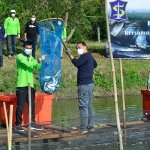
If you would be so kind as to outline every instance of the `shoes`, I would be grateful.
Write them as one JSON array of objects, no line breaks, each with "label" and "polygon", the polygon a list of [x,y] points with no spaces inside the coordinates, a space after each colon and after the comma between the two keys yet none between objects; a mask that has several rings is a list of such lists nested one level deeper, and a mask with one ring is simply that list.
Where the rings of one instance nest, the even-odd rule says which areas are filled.
[{"label": "shoes", "polygon": [[16,56],[18,55],[15,54],[15,55],[12,56],[16,58]]},{"label": "shoes", "polygon": [[9,54],[8,57],[9,58],[13,57]]},{"label": "shoes", "polygon": [[86,130],[81,131],[83,130],[80,131],[82,135],[83,134],[88,133],[88,131]]},{"label": "shoes", "polygon": [[19,125],[17,126],[16,126],[14,130],[19,131],[24,131],[24,129]]},{"label": "shoes", "polygon": [[94,127],[87,127],[88,131],[95,131]]},{"label": "shoes", "polygon": [[43,130],[43,127],[40,126],[35,123],[31,123],[31,129],[38,130]]}]

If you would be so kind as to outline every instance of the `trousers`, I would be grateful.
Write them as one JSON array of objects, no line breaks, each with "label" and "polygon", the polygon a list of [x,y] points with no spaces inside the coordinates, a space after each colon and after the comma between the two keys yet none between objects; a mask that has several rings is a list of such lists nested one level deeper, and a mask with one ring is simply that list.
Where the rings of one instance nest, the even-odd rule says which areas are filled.
[{"label": "trousers", "polygon": [[94,83],[90,84],[84,85],[79,85],[78,88],[78,103],[80,114],[80,130],[87,130],[87,126],[90,127],[94,127],[94,113],[92,103],[92,99],[94,88]]},{"label": "trousers", "polygon": [[36,55],[36,38],[27,38],[27,41],[30,41],[32,44],[32,55],[35,59]]},{"label": "trousers", "polygon": [[17,36],[15,35],[7,35],[7,55],[10,55],[10,49],[12,45],[12,55],[16,55],[16,46]]},{"label": "trousers", "polygon": [[1,41],[0,42],[0,67],[3,67],[3,51],[2,48],[3,50],[3,45]]},{"label": "trousers", "polygon": [[[27,101],[28,104],[28,87],[17,87],[16,91],[17,101],[16,116],[16,123],[14,124],[19,125],[23,124],[22,123],[22,117],[24,106]],[[31,88],[31,116],[32,122],[35,122],[35,89],[33,88]],[[26,115],[28,115],[27,113]]]}]

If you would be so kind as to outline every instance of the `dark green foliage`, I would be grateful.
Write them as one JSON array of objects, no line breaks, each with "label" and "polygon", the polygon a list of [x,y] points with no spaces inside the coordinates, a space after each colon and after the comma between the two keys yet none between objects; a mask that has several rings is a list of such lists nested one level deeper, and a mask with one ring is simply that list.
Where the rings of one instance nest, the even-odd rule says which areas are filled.
[{"label": "dark green foliage", "polygon": [[[90,39],[97,34],[96,33],[95,30],[93,33],[93,26],[100,24],[101,28],[104,24],[105,27],[104,10],[104,6],[103,1],[95,0],[96,1],[88,0],[90,1],[84,0],[77,1],[71,0],[66,0],[62,1],[58,0],[21,0],[23,1],[17,0],[7,0],[3,1],[0,1],[0,16],[1,22],[4,22],[5,18],[9,16],[10,16],[10,10],[15,8],[16,12],[16,17],[18,17],[20,21],[21,27],[21,39],[23,39],[23,35],[26,22],[29,21],[32,14],[35,14],[37,18],[37,22],[48,18],[61,18],[65,20],[65,15],[66,11],[68,11],[67,32],[67,36],[69,35],[72,29],[76,26],[76,31],[75,29],[74,35],[72,39],[72,42],[76,42],[78,38],[83,40],[88,39]],[[89,18],[86,16],[98,16],[98,17],[94,18]],[[104,16],[103,17],[99,19],[100,15],[101,16]],[[105,33],[105,29],[101,31]],[[90,6],[93,5],[93,7]]]}]

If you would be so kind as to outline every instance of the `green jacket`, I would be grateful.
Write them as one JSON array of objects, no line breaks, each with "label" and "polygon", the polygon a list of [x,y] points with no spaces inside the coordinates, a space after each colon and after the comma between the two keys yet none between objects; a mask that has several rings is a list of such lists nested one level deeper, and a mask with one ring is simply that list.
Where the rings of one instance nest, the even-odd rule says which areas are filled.
[{"label": "green jacket", "polygon": [[5,20],[4,24],[5,32],[7,35],[15,35],[20,34],[20,24],[18,18],[15,17],[13,21],[12,17],[7,17]]},{"label": "green jacket", "polygon": [[62,39],[65,39],[67,36],[66,28],[64,26],[62,34]]},{"label": "green jacket", "polygon": [[35,59],[33,59],[35,58],[31,56],[27,57],[28,56],[23,53],[22,53],[18,55],[17,55],[16,59],[17,69],[17,87],[24,87],[28,86],[28,83],[30,83],[30,85],[33,89],[34,87],[34,83],[33,70],[34,68],[38,70],[40,70],[41,66],[41,64],[38,64],[37,60]]}]

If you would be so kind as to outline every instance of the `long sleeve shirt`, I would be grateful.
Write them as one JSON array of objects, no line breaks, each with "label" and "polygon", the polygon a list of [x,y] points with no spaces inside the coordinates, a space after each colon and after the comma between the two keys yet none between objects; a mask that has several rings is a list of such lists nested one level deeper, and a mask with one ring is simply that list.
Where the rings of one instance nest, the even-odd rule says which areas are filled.
[{"label": "long sleeve shirt", "polygon": [[78,59],[74,58],[72,60],[72,64],[73,62],[74,66],[78,68],[77,77],[77,85],[84,85],[93,83],[93,82],[92,78],[94,73],[94,69],[97,67],[97,63],[95,59],[93,57],[90,52],[89,52],[82,54]]},{"label": "long sleeve shirt", "polygon": [[7,35],[15,35],[20,34],[20,24],[18,18],[15,17],[14,19],[11,17],[7,17],[5,20],[4,24],[5,32]]},{"label": "long sleeve shirt", "polygon": [[1,24],[0,25],[0,42],[4,42],[4,38],[5,32],[4,26]]},{"label": "long sleeve shirt", "polygon": [[34,58],[34,57],[26,55],[24,52],[18,55],[17,56],[16,60],[17,68],[17,87],[24,87],[28,86],[28,83],[30,83],[30,85],[33,89],[34,85],[33,70],[34,69],[40,70],[39,69],[41,68],[41,64],[38,64],[37,60],[35,59]]},{"label": "long sleeve shirt", "polygon": [[38,26],[37,22],[31,23],[31,21],[29,21],[28,23],[27,21],[24,32],[25,33],[27,34],[27,38],[36,38],[38,33]]}]

